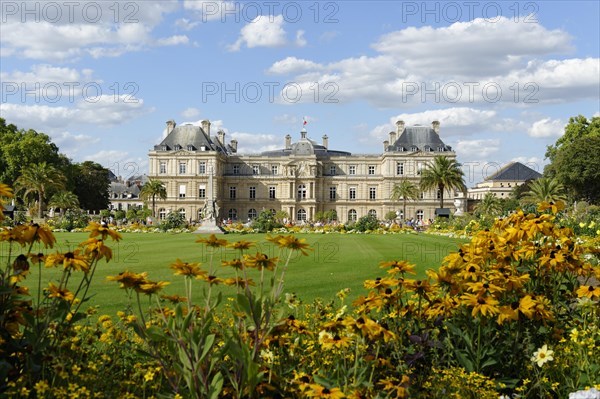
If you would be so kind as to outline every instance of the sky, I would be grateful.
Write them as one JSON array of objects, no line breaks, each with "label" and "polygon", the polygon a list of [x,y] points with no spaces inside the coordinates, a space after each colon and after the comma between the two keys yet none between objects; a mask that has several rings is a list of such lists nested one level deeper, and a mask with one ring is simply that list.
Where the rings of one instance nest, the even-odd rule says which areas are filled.
[{"label": "sky", "polygon": [[474,185],[509,162],[518,160],[542,172],[546,147],[559,139],[569,118],[580,114],[589,118],[600,115],[600,1],[442,1],[243,1],[0,1],[0,116],[19,127],[46,133],[75,163],[92,159],[124,178],[148,172],[148,152],[164,138],[167,119],[182,124],[211,120],[211,134],[223,129],[227,140],[237,139],[239,153],[252,153],[281,148],[288,133],[297,141],[305,120],[309,138],[321,143],[324,133],[329,136],[329,148],[363,154],[380,154],[389,132],[395,130],[395,121],[402,120],[408,125],[428,125],[434,120],[440,121],[442,140],[456,151],[458,161],[463,164],[467,186]]}]

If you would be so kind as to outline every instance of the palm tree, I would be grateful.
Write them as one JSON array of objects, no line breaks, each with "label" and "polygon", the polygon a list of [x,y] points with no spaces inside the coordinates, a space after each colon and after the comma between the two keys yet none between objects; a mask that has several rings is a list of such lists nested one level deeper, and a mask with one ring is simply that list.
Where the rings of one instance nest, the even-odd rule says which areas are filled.
[{"label": "palm tree", "polygon": [[490,192],[488,192],[481,201],[480,203],[476,205],[475,210],[477,212],[480,214],[494,216],[499,215],[503,208],[502,201],[497,196]]},{"label": "palm tree", "polygon": [[24,191],[24,198],[31,193],[37,194],[38,200],[38,218],[43,218],[43,202],[47,193],[53,190],[61,190],[65,188],[66,178],[62,173],[52,165],[50,165],[45,162],[29,165],[23,168],[21,176],[15,182],[18,192]]},{"label": "palm tree", "polygon": [[565,190],[564,186],[555,179],[551,178],[538,178],[530,184],[529,189],[522,198],[523,204],[536,204],[542,202],[555,202],[559,200],[566,200]]},{"label": "palm tree", "polygon": [[140,192],[140,198],[145,201],[151,198],[152,200],[152,216],[156,218],[155,209],[155,202],[157,197],[164,200],[167,198],[167,192],[163,182],[159,180],[154,180],[150,179],[147,183],[144,184]]},{"label": "palm tree", "polygon": [[79,207],[79,201],[78,197],[74,193],[67,191],[61,191],[54,194],[50,200],[48,205],[55,208],[59,208],[63,211],[68,209],[77,208]]},{"label": "palm tree", "polygon": [[445,188],[459,190],[464,192],[467,189],[463,179],[464,174],[461,168],[461,164],[454,159],[443,156],[436,156],[431,164],[429,164],[422,170],[421,175],[420,188],[424,191],[436,188],[440,191],[440,208],[443,208],[444,200],[444,192]]},{"label": "palm tree", "polygon": [[416,200],[419,195],[419,190],[417,186],[413,183],[407,179],[403,179],[400,183],[394,185],[391,194],[390,199],[396,201],[403,199],[403,219],[406,219],[406,206],[407,200]]}]

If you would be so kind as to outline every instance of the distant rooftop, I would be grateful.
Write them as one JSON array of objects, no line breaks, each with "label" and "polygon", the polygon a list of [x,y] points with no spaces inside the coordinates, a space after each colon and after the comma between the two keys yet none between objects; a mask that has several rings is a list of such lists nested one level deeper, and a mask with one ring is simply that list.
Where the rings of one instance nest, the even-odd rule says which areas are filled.
[{"label": "distant rooftop", "polygon": [[537,179],[543,177],[540,173],[525,165],[519,162],[513,162],[508,164],[501,169],[497,172],[490,176],[489,176],[484,180],[488,181],[524,181]]}]

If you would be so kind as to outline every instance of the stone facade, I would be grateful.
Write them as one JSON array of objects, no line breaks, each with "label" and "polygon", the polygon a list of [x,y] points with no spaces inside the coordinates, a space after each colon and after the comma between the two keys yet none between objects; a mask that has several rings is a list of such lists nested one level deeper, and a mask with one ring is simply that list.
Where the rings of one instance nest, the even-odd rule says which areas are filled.
[{"label": "stone facade", "polygon": [[484,198],[487,193],[491,193],[500,198],[509,198],[514,188],[523,184],[528,181],[534,180],[543,176],[540,173],[525,165],[519,162],[511,162],[506,165],[493,174],[489,176],[483,181],[478,183],[472,188],[468,189],[468,198],[475,200],[480,200]]},{"label": "stone facade", "polygon": [[[286,211],[292,221],[312,221],[317,212],[335,210],[341,222],[353,221],[371,212],[381,220],[388,211],[402,212],[402,202],[389,200],[395,183],[406,178],[418,184],[421,170],[435,155],[456,156],[453,150],[439,138],[439,123],[435,122],[430,126],[417,126],[405,127],[402,121],[397,122],[397,131],[390,133],[381,154],[353,154],[343,151],[330,150],[328,136],[323,136],[320,144],[310,139],[306,130],[302,129],[296,142],[292,142],[292,136],[286,135],[283,149],[255,154],[237,154],[237,141],[225,142],[225,132],[219,131],[215,137],[210,134],[210,121],[203,121],[201,126],[187,125],[177,126],[174,121],[168,121],[166,138],[149,153],[149,178],[163,181],[167,190],[167,200],[157,201],[157,218],[162,219],[170,212],[180,212],[189,220],[200,220],[202,209],[207,200],[209,174],[213,174],[213,187],[220,220],[231,219],[245,222],[255,217],[263,210]],[[407,202],[407,218],[433,219],[435,210],[439,203],[437,191],[423,193],[420,199]],[[447,192],[444,196],[451,207],[454,193]]]}]

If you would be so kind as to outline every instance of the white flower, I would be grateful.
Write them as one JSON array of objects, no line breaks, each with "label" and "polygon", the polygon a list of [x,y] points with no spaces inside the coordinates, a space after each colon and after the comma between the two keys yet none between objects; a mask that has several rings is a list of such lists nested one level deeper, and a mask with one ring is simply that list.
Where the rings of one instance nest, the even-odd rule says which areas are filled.
[{"label": "white flower", "polygon": [[572,393],[569,394],[569,399],[600,399],[600,392],[597,388],[592,388],[588,390],[582,390]]},{"label": "white flower", "polygon": [[551,349],[550,351],[545,343],[544,345],[535,352],[534,353],[531,359],[532,362],[536,362],[538,366],[538,367],[542,367],[544,363],[548,362],[553,360],[553,356],[552,356],[554,352]]}]

